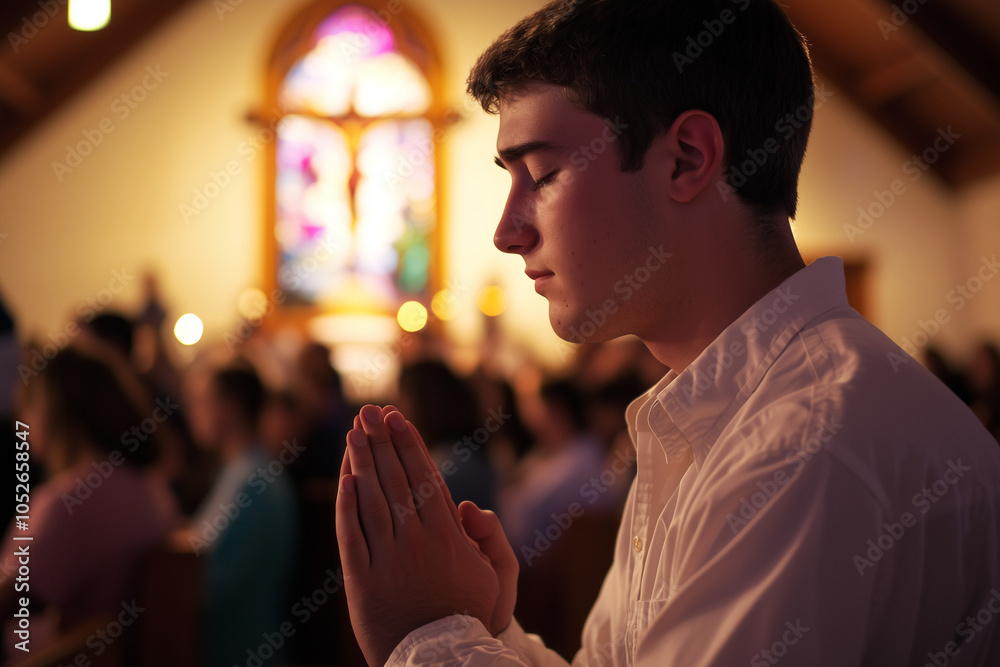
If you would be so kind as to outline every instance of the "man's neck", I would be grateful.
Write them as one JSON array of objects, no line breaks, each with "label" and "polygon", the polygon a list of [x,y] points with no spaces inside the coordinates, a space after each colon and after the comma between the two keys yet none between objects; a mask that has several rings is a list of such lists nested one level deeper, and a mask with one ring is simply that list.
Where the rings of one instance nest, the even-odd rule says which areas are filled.
[{"label": "man's neck", "polygon": [[666,335],[660,338],[653,336],[643,339],[652,354],[662,363],[679,373],[692,363],[719,335],[755,303],[806,265],[793,243],[778,248],[766,259],[756,259],[744,253],[742,263],[736,258],[727,266],[706,267],[700,278],[701,298],[688,304],[683,304],[677,318],[687,320],[664,328]]}]

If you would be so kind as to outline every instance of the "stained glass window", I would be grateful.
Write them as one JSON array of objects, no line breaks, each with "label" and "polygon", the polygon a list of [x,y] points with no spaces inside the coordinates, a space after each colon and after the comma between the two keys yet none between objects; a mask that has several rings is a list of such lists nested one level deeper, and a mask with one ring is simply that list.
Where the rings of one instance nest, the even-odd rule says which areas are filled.
[{"label": "stained glass window", "polygon": [[387,306],[415,296],[425,296],[430,282],[436,209],[433,126],[427,116],[432,104],[432,92],[424,73],[398,46],[394,32],[369,9],[349,4],[327,17],[312,34],[309,50],[291,66],[277,92],[277,101],[283,116],[277,126],[277,161],[275,195],[278,285],[297,302],[334,305],[343,294],[360,291]]}]

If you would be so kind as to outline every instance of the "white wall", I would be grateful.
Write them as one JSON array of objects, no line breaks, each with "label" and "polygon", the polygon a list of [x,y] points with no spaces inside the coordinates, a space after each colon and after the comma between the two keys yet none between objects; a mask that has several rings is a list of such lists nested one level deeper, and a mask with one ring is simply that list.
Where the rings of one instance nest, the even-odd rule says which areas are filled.
[{"label": "white wall", "polygon": [[[206,322],[208,339],[232,330],[236,321],[235,298],[245,287],[262,284],[263,152],[251,157],[239,150],[258,130],[243,119],[249,110],[263,106],[263,76],[268,52],[280,27],[305,1],[245,0],[221,18],[208,0],[183,11],[6,154],[0,164],[0,236],[0,287],[20,322],[22,335],[56,333],[90,298],[111,296],[114,271],[125,270],[135,276],[114,298],[114,308],[137,308],[143,268],[157,270],[174,316],[192,310]],[[1000,247],[1000,179],[955,198],[930,174],[913,183],[902,167],[910,157],[862,115],[835,89],[820,110],[803,174],[797,235],[806,254],[864,254],[872,263],[874,320],[898,341],[918,331],[919,321],[932,317],[956,282],[970,276],[984,251]],[[446,189],[446,276],[462,287],[462,316],[449,328],[458,341],[474,342],[481,325],[474,304],[479,287],[494,280],[506,288],[511,299],[504,326],[544,355],[552,358],[556,339],[547,326],[546,305],[523,277],[521,259],[502,255],[492,247],[492,233],[506,194],[507,177],[492,164],[497,123],[464,98],[464,79],[475,58],[503,28],[545,3],[539,0],[488,3],[453,0],[404,0],[405,5],[424,19],[439,40],[445,68],[446,101],[462,109],[466,119],[451,130],[441,153],[450,179]],[[981,331],[1000,332],[1000,281],[995,281],[939,331],[939,341],[954,348]],[[874,201],[873,190],[888,190],[894,179],[904,179],[907,190],[853,245],[843,228]],[[179,209],[233,159],[241,170],[201,214],[185,223]],[[76,144],[103,121],[114,128],[60,183],[51,163],[65,160],[67,144]],[[141,84],[149,66],[167,74],[125,118],[117,98]]]}]

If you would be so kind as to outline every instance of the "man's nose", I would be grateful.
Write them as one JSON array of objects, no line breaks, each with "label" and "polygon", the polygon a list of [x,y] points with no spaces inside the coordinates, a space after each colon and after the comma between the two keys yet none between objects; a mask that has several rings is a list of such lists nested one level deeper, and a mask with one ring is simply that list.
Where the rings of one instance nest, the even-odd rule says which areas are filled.
[{"label": "man's nose", "polygon": [[523,200],[519,200],[512,196],[509,196],[494,235],[494,245],[502,252],[513,254],[524,254],[530,251],[538,242],[538,232],[533,221],[533,214],[525,206]]}]

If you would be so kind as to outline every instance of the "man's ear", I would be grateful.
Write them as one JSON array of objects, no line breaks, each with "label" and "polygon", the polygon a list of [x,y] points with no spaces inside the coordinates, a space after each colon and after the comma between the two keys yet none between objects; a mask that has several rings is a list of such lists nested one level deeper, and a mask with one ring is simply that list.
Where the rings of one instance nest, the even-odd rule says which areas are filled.
[{"label": "man's ear", "polygon": [[713,115],[699,110],[689,110],[677,117],[667,132],[660,135],[653,141],[654,159],[659,158],[665,170],[664,177],[657,181],[666,186],[668,195],[677,202],[689,202],[707,187],[712,187],[719,177],[719,170],[724,161],[724,141],[721,130]]}]

